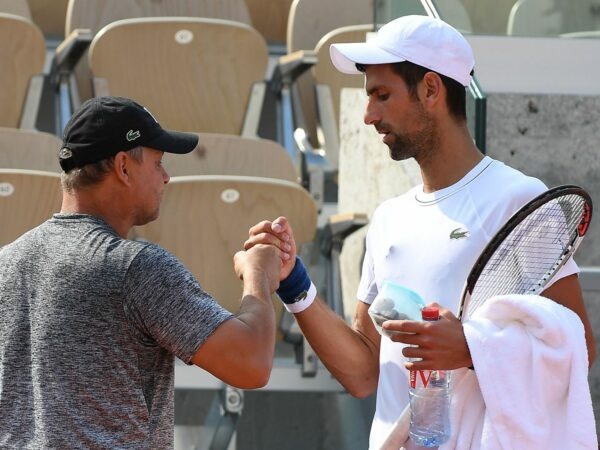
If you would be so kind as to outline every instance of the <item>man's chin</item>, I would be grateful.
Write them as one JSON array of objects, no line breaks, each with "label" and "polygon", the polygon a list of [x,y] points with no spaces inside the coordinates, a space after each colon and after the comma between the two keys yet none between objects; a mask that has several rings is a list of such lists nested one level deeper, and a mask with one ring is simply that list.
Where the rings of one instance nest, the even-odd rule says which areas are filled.
[{"label": "man's chin", "polygon": [[411,158],[412,156],[403,152],[397,150],[392,147],[390,147],[390,156],[392,160],[397,161],[403,161]]},{"label": "man's chin", "polygon": [[135,223],[134,225],[137,226],[142,226],[154,221],[159,218],[159,213],[158,209],[155,213],[138,218]]}]

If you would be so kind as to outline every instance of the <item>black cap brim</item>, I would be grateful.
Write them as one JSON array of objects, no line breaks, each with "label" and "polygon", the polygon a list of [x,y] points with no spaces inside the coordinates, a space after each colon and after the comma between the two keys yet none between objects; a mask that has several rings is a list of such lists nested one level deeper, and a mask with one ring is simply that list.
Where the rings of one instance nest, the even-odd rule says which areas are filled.
[{"label": "black cap brim", "polygon": [[149,147],[163,152],[179,154],[185,154],[192,151],[197,147],[199,139],[197,134],[165,130],[163,129],[160,134],[149,141],[142,144],[146,147]]}]

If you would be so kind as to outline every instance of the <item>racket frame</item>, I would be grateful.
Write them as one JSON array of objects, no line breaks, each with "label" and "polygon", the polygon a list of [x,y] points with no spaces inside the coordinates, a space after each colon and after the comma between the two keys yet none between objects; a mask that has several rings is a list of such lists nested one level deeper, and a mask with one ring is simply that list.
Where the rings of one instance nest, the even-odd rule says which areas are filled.
[{"label": "racket frame", "polygon": [[534,211],[543,205],[559,197],[570,195],[578,195],[584,199],[584,210],[575,235],[566,247],[560,258],[535,290],[529,294],[539,294],[559,270],[576,251],[587,231],[591,220],[593,207],[591,198],[587,192],[579,186],[571,185],[560,185],[544,192],[527,203],[516,212],[500,229],[488,243],[474,264],[468,276],[464,287],[458,314],[458,318],[462,321],[464,312],[468,307],[471,296],[478,279],[491,257],[510,233]]}]

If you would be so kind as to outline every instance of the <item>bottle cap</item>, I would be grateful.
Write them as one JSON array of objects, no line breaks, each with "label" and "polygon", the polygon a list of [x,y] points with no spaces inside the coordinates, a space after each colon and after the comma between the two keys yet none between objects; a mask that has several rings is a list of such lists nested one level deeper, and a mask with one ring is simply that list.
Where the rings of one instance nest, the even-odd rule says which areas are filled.
[{"label": "bottle cap", "polygon": [[433,306],[428,306],[430,307],[426,307],[422,308],[421,313],[423,321],[424,320],[438,320],[439,318],[439,310],[438,308]]}]

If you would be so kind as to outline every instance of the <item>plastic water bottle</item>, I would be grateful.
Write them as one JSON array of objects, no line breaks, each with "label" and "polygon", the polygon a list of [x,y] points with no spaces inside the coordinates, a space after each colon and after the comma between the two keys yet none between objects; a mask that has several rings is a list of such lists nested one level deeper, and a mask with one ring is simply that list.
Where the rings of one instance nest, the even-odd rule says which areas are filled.
[{"label": "plastic water bottle", "polygon": [[[450,437],[450,422],[449,371],[437,370],[416,370],[410,371],[409,388],[409,393],[411,412],[411,420],[409,434],[412,441],[416,444],[426,447],[436,447],[446,442]],[[422,311],[422,320],[434,321],[439,319],[439,310],[435,307],[424,307]]]}]

